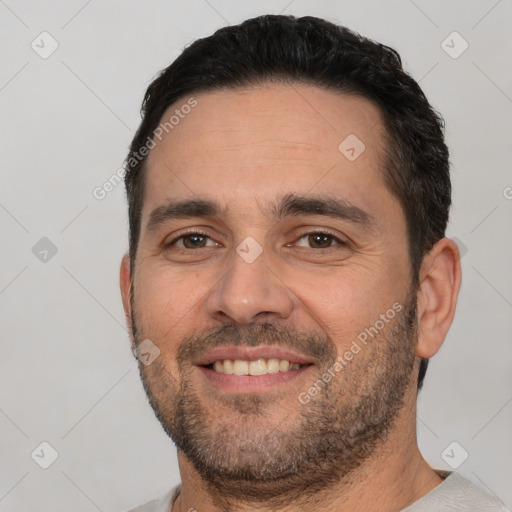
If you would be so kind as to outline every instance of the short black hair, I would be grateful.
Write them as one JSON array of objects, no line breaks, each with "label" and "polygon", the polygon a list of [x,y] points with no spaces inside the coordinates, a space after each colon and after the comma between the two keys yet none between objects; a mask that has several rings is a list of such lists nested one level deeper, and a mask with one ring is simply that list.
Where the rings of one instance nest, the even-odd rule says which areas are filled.
[{"label": "short black hair", "polygon": [[[244,21],[238,25],[221,28],[212,35],[195,41],[151,83],[145,94],[141,110],[142,120],[133,140],[126,161],[125,183],[129,208],[129,250],[132,275],[139,241],[144,190],[144,172],[147,156],[141,157],[140,149],[152,139],[165,111],[178,100],[195,93],[217,90],[230,90],[265,83],[303,83],[338,92],[356,95],[370,100],[378,107],[383,119],[386,148],[385,160],[382,165],[383,176],[389,191],[400,201],[407,223],[412,287],[416,290],[419,284],[419,270],[424,256],[445,234],[451,202],[451,185],[449,171],[449,152],[444,140],[444,122],[441,116],[433,109],[416,81],[404,71],[400,56],[394,49],[364,37],[345,27],[311,16],[298,18],[290,15],[265,15]],[[429,359],[422,359],[418,376],[418,391],[422,385]]]}]

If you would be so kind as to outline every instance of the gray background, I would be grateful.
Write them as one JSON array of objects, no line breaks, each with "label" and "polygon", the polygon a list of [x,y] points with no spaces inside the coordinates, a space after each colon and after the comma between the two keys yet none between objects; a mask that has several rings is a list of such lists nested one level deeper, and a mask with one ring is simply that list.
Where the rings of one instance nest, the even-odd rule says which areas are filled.
[{"label": "gray background", "polygon": [[[0,0],[0,88],[1,158],[0,221],[2,242],[0,276],[1,352],[0,365],[0,511],[121,511],[164,493],[180,480],[173,446],[156,421],[145,397],[129,344],[118,286],[118,268],[122,254],[127,250],[127,219],[123,185],[119,185],[101,201],[91,194],[120,167],[138,123],[141,98],[154,74],[169,64],[191,40],[211,34],[216,29],[262,13],[316,15],[340,23],[399,50],[406,67],[445,118],[453,168],[454,205],[448,234],[468,250],[462,257],[463,283],[455,320],[444,346],[431,363],[419,402],[418,434],[421,448],[428,461],[437,468],[450,469],[446,461],[461,464],[458,470],[512,507],[512,342],[512,240],[510,229],[512,209],[511,141],[512,73],[511,1],[266,1],[193,0],[189,1],[58,1]],[[48,469],[42,469],[31,456],[41,464],[50,462],[50,450],[38,448],[43,440],[51,444],[60,456]],[[52,43],[42,32],[47,31],[60,46],[50,57],[42,58],[31,46],[48,52]],[[59,252],[40,253],[49,247],[43,237],[50,239]],[[458,35],[444,40],[455,30],[470,46],[456,58],[465,43]]]}]

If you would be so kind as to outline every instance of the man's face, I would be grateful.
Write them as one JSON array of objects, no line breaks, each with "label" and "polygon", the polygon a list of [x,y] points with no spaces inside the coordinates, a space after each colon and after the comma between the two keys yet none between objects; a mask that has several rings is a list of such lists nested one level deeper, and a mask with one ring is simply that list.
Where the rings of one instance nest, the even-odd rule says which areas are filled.
[{"label": "man's face", "polygon": [[[228,482],[236,479],[243,492],[274,493],[273,486],[314,484],[317,479],[339,478],[360,464],[381,443],[401,408],[404,392],[412,390],[416,335],[415,295],[411,293],[406,222],[400,205],[385,186],[382,170],[384,157],[383,127],[377,107],[364,99],[298,84],[196,94],[197,105],[151,151],[148,158],[141,232],[133,280],[133,335],[137,343],[149,338],[161,353],[150,365],[140,364],[142,378],[153,408],[169,435],[205,479],[234,493]],[[172,106],[162,119],[167,120],[188,98]],[[287,363],[267,359],[301,363],[286,370]],[[330,368],[331,379],[318,383]],[[338,356],[343,366],[333,367]],[[317,393],[307,392],[316,383]],[[172,202],[178,207],[165,209]]]}]

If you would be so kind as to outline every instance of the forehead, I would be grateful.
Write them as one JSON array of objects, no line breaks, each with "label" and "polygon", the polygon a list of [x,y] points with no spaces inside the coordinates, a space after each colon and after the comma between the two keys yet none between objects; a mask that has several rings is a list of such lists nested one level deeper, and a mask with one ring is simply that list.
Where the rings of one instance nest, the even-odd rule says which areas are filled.
[{"label": "forehead", "polygon": [[356,204],[369,204],[378,217],[379,210],[398,206],[384,184],[382,173],[384,150],[382,118],[378,108],[367,99],[301,84],[285,85],[269,84],[235,90],[213,91],[191,95],[197,104],[192,108],[181,108],[191,100],[187,96],[170,107],[160,121],[164,123],[174,116],[173,124],[149,153],[146,169],[143,217],[161,204],[176,198],[210,197],[232,209],[248,210],[279,194],[288,193],[302,196],[312,193],[316,196],[328,193],[330,197],[337,196]]}]

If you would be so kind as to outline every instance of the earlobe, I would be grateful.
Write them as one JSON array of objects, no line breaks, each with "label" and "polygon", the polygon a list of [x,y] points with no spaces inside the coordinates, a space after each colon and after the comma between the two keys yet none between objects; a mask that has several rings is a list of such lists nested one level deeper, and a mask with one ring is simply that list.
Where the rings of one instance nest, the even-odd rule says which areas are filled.
[{"label": "earlobe", "polygon": [[120,286],[123,305],[124,310],[127,318],[128,328],[131,324],[131,290],[132,286],[130,266],[130,260],[129,255],[125,254],[122,259],[120,269]]},{"label": "earlobe", "polygon": [[447,237],[439,240],[424,258],[420,270],[420,279],[418,293],[418,335],[417,356],[425,358],[429,358],[436,354],[443,343],[454,317],[461,280],[461,270],[459,250],[455,242]]}]

